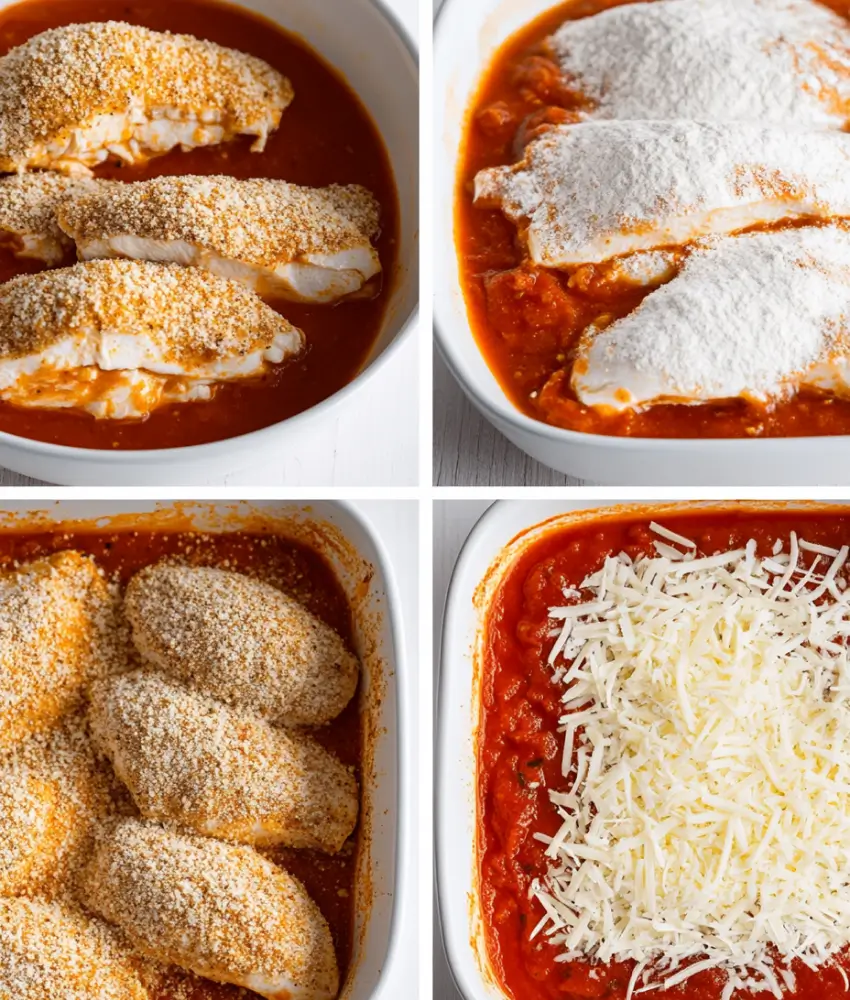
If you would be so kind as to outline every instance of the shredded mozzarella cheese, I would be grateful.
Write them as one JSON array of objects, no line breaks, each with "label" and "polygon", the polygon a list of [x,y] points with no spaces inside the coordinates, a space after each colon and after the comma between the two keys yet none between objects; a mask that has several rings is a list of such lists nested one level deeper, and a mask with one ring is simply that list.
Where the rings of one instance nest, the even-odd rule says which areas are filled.
[{"label": "shredded mozzarella cheese", "polygon": [[602,569],[584,580],[580,593],[565,591],[566,606],[549,609],[556,636],[549,662],[563,694],[563,786],[548,794],[563,824],[554,837],[535,834],[547,847],[550,870],[530,888],[545,913],[531,936],[543,934],[561,950],[558,960],[636,961],[627,995],[676,986],[702,971],[717,968],[727,976],[723,1000],[742,990],[766,990],[778,997],[794,983],[787,965],[796,958],[816,969],[850,943],[850,595],[844,577],[849,551],[801,541],[793,534],[767,558],[758,554],[755,540],[736,550],[705,557],[688,538],[654,524],[656,554],[633,560],[624,554],[607,558]]}]

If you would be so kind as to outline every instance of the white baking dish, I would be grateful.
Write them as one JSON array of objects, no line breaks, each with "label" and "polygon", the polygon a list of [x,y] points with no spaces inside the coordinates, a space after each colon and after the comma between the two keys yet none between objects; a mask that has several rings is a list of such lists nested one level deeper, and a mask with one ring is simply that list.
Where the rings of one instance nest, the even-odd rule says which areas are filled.
[{"label": "white baking dish", "polygon": [[488,510],[473,529],[458,558],[449,589],[442,632],[438,718],[436,821],[437,877],[439,899],[446,950],[455,980],[467,1000],[505,1000],[490,970],[482,933],[477,884],[475,849],[476,798],[475,753],[479,715],[479,657],[485,617],[494,594],[509,567],[526,547],[554,528],[583,522],[621,517],[625,513],[652,514],[657,521],[670,513],[696,509],[727,511],[731,509],[755,510],[832,509],[850,501],[810,502],[737,502],[705,501],[624,503],[613,507],[600,502],[539,501],[501,501]]},{"label": "white baking dish", "polygon": [[360,694],[365,746],[361,807],[361,843],[355,887],[356,906],[355,943],[350,973],[342,991],[343,1000],[364,1000],[380,996],[380,981],[388,979],[390,969],[396,961],[397,918],[406,898],[409,865],[406,846],[412,830],[407,813],[413,760],[404,724],[406,670],[395,580],[381,543],[368,523],[348,504],[320,501],[306,505],[277,501],[197,502],[85,501],[4,501],[0,515],[0,531],[53,531],[59,523],[70,530],[202,530],[208,532],[248,530],[269,531],[299,540],[322,554],[331,565],[352,606],[356,650],[363,666]]},{"label": "white baking dish", "polygon": [[438,345],[451,371],[475,407],[511,441],[534,458],[559,471],[600,484],[623,485],[844,485],[850,482],[850,437],[793,439],[697,440],[615,438],[567,431],[545,425],[522,414],[506,396],[485,361],[471,332],[459,279],[454,236],[454,200],[458,161],[467,114],[482,74],[500,45],[511,35],[557,3],[550,0],[445,0],[435,30],[435,240],[435,323]]},{"label": "white baking dish", "polygon": [[[65,447],[0,433],[0,464],[23,474],[62,485],[190,485],[263,463],[279,463],[281,453],[296,454],[315,423],[332,421],[341,409],[362,404],[371,378],[394,354],[401,341],[414,330],[418,301],[418,73],[415,45],[383,0],[231,0],[237,5],[257,12],[301,37],[343,75],[370,113],[383,138],[393,168],[400,206],[400,232],[397,273],[389,278],[392,289],[383,328],[358,377],[334,395],[301,414],[249,434],[204,445],[148,451],[109,451]],[[122,9],[118,0],[112,0],[118,18]],[[9,6],[9,0],[0,0],[0,8]]]}]

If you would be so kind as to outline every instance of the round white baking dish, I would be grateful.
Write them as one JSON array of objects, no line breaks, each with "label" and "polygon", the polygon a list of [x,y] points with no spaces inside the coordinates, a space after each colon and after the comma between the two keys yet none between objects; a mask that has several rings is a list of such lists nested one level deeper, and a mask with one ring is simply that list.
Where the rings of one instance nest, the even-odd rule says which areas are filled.
[{"label": "round white baking dish", "polygon": [[[275,463],[283,452],[297,454],[301,441],[316,424],[334,419],[338,411],[359,404],[373,375],[394,355],[402,340],[414,330],[418,303],[418,70],[415,44],[382,0],[230,0],[237,5],[260,13],[303,39],[341,73],[369,111],[384,140],[394,172],[400,207],[400,236],[397,273],[391,277],[392,289],[382,330],[359,375],[335,395],[297,416],[251,433],[204,445],[143,451],[111,451],[64,447],[0,432],[0,464],[22,474],[59,484],[75,486],[190,485],[264,463]],[[8,0],[0,0],[0,7],[9,6]]]},{"label": "round white baking dish", "polygon": [[435,236],[434,247],[435,326],[438,346],[451,371],[477,410],[513,443],[539,461],[559,471],[603,485],[844,485],[850,483],[850,437],[727,440],[717,439],[643,439],[606,437],[557,429],[523,415],[506,396],[481,354],[470,328],[459,278],[454,237],[454,201],[458,162],[469,106],[483,72],[501,43],[529,22],[556,5],[552,0],[445,0],[435,30]]}]

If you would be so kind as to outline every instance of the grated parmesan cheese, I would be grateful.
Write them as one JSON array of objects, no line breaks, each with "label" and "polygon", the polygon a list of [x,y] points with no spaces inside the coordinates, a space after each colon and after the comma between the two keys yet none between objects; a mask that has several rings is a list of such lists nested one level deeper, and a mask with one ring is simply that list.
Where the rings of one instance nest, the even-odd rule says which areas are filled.
[{"label": "grated parmesan cheese", "polygon": [[[508,219],[517,224],[533,264],[563,269],[656,248],[686,244],[700,237],[725,234],[796,217],[832,218],[850,215],[850,187],[847,183],[850,137],[843,133],[754,123],[679,121],[600,121],[553,128],[527,147],[524,158],[514,165],[489,168],[478,173],[475,180],[476,205],[501,209]],[[113,198],[113,187],[91,198]]]},{"label": "grated parmesan cheese", "polygon": [[583,582],[581,597],[567,591],[567,605],[549,609],[556,639],[551,662],[563,694],[563,787],[549,792],[562,824],[555,837],[536,835],[547,847],[550,869],[531,889],[545,913],[531,936],[543,934],[561,950],[557,960],[635,961],[627,995],[679,985],[705,969],[725,973],[724,1000],[741,990],[781,992],[794,986],[788,964],[796,958],[817,969],[850,943],[850,593],[843,585],[850,547],[835,549],[791,538],[764,558],[752,540],[742,548],[705,557],[686,538],[654,524],[656,554],[634,560],[620,553]]},{"label": "grated parmesan cheese", "polygon": [[549,40],[550,51],[567,77],[592,104],[591,116],[610,119],[713,119],[808,124],[818,128],[843,128],[850,112],[850,77],[846,70],[850,36],[846,21],[815,0],[658,0],[615,7],[592,16],[567,21]]},{"label": "grated parmesan cheese", "polygon": [[572,379],[578,399],[587,405],[618,411],[662,402],[695,403],[742,396],[764,401],[790,395],[802,385],[819,385],[843,396],[850,390],[847,337],[850,332],[850,227],[838,222],[832,226],[796,228],[709,239],[695,246],[676,277],[646,298],[633,312],[603,328],[591,325],[582,336]]}]

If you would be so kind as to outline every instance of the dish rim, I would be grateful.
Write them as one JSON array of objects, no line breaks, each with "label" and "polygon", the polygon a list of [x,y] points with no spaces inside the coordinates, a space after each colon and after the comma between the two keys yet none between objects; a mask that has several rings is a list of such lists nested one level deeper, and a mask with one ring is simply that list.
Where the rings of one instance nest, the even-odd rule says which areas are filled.
[{"label": "dish rim", "polygon": [[[384,582],[392,658],[391,669],[387,669],[387,680],[392,675],[395,693],[396,719],[394,746],[397,772],[396,776],[395,861],[392,880],[392,897],[385,955],[375,988],[371,992],[372,1000],[384,994],[388,976],[386,971],[397,963],[400,947],[400,930],[402,899],[407,899],[408,839],[408,783],[405,772],[410,766],[413,749],[409,744],[406,722],[407,696],[404,678],[408,669],[404,640],[404,628],[400,610],[400,596],[397,582],[390,558],[382,539],[368,518],[353,501],[342,499],[325,501],[331,508],[336,507],[343,511],[359,526],[374,548],[379,578]],[[338,1000],[345,1000],[356,979],[357,965],[349,971],[350,982],[342,985]]]}]

